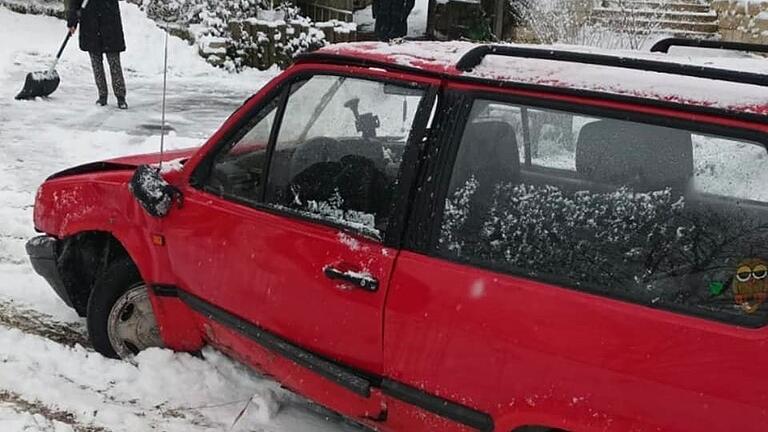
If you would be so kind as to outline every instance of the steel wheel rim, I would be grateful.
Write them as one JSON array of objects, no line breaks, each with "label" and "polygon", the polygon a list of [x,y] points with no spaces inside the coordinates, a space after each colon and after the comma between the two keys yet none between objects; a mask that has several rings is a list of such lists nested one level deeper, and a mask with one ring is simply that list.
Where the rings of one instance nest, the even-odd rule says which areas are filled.
[{"label": "steel wheel rim", "polygon": [[118,356],[123,359],[130,359],[143,350],[152,347],[163,347],[162,341],[149,297],[147,286],[142,283],[131,288],[118,298],[111,310],[108,319],[107,330],[110,343]]}]

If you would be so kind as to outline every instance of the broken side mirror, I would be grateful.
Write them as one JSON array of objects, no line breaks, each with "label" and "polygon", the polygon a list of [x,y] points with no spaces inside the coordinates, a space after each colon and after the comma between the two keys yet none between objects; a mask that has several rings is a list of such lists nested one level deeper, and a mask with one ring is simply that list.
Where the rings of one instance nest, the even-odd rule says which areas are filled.
[{"label": "broken side mirror", "polygon": [[149,214],[155,217],[163,217],[168,214],[174,201],[180,194],[179,190],[167,182],[162,176],[158,168],[147,165],[141,165],[135,171],[129,184],[129,188],[136,199]]}]

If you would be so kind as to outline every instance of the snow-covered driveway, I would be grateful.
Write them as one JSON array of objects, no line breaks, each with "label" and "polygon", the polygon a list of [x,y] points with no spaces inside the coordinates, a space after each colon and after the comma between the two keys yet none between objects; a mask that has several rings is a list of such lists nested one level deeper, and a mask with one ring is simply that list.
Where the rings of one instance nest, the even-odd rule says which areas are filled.
[{"label": "snow-covered driveway", "polygon": [[[94,105],[96,96],[87,56],[71,43],[58,69],[62,77],[62,87],[48,100],[18,102],[13,100],[27,72],[45,69],[65,31],[65,22],[46,17],[19,15],[0,7],[0,77],[0,432],[31,431],[336,431],[349,429],[267,379],[258,376],[215,351],[205,350],[204,359],[153,349],[138,356],[136,365],[105,359],[88,348],[83,322],[57,298],[44,281],[32,272],[24,251],[25,240],[35,235],[32,224],[32,206],[37,186],[52,172],[84,162],[158,149],[163,34],[135,6],[122,4],[128,49],[123,59],[127,77],[129,112],[119,111],[113,105],[105,109]],[[246,98],[273,76],[275,72],[233,75],[211,68],[196,56],[193,48],[174,38],[171,47],[168,120],[174,131],[168,142],[170,147],[197,146]],[[244,415],[233,424],[247,405]]]}]

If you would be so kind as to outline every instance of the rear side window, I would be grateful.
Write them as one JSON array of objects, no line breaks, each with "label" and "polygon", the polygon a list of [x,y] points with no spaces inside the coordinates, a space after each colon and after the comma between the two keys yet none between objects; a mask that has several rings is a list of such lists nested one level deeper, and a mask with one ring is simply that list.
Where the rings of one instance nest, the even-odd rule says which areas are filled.
[{"label": "rear side window", "polygon": [[609,296],[748,325],[762,325],[768,316],[768,196],[765,146],[754,143],[645,124],[585,116],[497,102],[477,100],[474,105],[462,137],[445,202],[437,248],[444,257],[522,276],[539,279]]}]

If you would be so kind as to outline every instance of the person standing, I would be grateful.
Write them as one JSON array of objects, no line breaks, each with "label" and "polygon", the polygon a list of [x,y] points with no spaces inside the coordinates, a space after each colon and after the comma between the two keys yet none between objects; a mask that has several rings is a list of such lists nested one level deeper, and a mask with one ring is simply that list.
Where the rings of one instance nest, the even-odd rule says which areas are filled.
[{"label": "person standing", "polygon": [[385,41],[403,37],[407,35],[407,20],[415,4],[415,0],[373,0],[373,15],[375,19],[375,33],[380,40]]},{"label": "person standing", "polygon": [[107,105],[108,90],[103,60],[106,55],[110,71],[113,89],[119,109],[127,109],[126,94],[126,87],[121,64],[120,55],[126,48],[120,10],[118,0],[69,0],[67,25],[72,35],[80,24],[79,43],[81,50],[88,52],[90,57],[96,85],[98,90],[98,99],[96,103],[101,106]]}]

